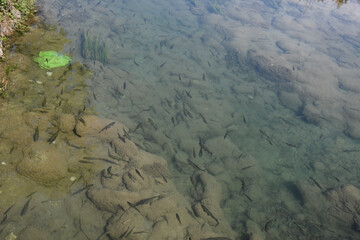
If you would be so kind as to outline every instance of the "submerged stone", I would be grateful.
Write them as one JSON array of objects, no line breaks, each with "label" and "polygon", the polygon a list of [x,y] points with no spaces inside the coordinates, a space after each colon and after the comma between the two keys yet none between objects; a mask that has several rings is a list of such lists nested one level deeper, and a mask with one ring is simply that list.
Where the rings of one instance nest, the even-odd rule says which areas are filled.
[{"label": "submerged stone", "polygon": [[62,114],[60,117],[59,127],[62,132],[68,133],[72,132],[75,126],[75,117],[73,115],[69,114]]},{"label": "submerged stone", "polygon": [[68,167],[65,154],[62,150],[57,148],[53,145],[49,145],[48,143],[41,142],[37,142],[32,145],[30,150],[25,156],[17,165],[17,169],[18,173],[31,179],[42,185],[49,186],[56,184],[60,180],[66,176]]}]

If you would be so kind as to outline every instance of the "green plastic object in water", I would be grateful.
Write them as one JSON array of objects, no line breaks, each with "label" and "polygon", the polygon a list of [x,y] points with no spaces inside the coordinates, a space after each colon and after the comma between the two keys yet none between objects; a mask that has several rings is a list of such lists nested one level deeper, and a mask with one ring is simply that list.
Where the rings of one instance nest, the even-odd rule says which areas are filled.
[{"label": "green plastic object in water", "polygon": [[38,63],[40,68],[43,69],[50,69],[52,68],[64,66],[68,64],[68,63],[73,60],[69,57],[65,55],[58,53],[55,51],[40,51],[39,53],[39,57],[35,57],[34,60],[34,61]]}]

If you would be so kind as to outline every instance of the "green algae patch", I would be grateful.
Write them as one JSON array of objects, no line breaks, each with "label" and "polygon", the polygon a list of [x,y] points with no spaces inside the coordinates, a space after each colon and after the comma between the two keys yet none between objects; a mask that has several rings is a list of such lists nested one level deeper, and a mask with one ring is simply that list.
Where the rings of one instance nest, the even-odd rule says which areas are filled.
[{"label": "green algae patch", "polygon": [[63,54],[61,54],[55,51],[40,51],[39,53],[39,57],[35,57],[34,60],[34,61],[38,63],[40,68],[43,69],[50,69],[67,65],[68,63],[72,61],[73,60],[69,57]]}]

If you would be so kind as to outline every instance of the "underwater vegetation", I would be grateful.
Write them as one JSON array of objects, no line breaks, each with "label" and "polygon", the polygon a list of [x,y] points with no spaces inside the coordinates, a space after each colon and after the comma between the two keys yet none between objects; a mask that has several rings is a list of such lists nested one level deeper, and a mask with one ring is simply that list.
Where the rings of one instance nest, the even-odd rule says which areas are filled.
[{"label": "underwater vegetation", "polygon": [[107,45],[105,41],[101,39],[98,35],[93,33],[89,30],[87,31],[82,33],[81,36],[81,54],[84,58],[93,60],[97,60],[103,62],[103,63],[107,62]]},{"label": "underwater vegetation", "polygon": [[210,8],[211,12],[218,14],[220,14],[221,16],[222,13],[220,5],[217,0],[211,0],[213,1],[209,1]]},{"label": "underwater vegetation", "polygon": [[281,4],[281,0],[262,0],[266,6],[274,9],[277,10],[280,8]]}]

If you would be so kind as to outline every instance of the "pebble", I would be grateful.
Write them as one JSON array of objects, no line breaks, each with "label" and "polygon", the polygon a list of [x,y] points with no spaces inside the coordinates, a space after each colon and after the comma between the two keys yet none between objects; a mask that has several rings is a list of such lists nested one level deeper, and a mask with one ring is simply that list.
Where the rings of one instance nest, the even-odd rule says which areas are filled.
[{"label": "pebble", "polygon": [[70,181],[74,182],[77,178],[75,176],[71,176],[73,177],[70,177]]},{"label": "pebble", "polygon": [[46,72],[47,76],[51,77],[53,73],[51,72]]},{"label": "pebble", "polygon": [[7,163],[5,162],[1,162],[2,165],[7,165]]}]

